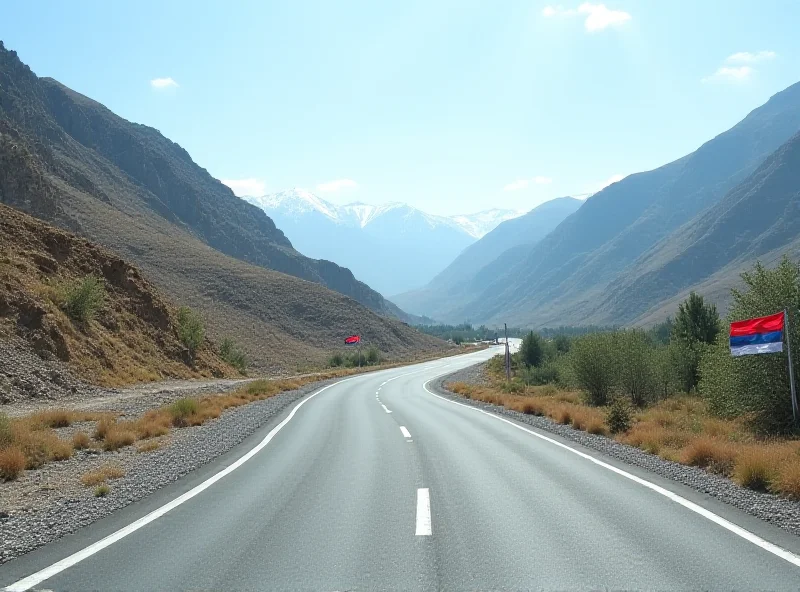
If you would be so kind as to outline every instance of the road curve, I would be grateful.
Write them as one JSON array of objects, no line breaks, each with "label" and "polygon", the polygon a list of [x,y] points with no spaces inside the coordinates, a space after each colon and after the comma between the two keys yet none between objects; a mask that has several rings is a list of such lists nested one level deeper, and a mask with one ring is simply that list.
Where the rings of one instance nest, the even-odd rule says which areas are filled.
[{"label": "road curve", "polygon": [[[493,351],[363,375],[345,380],[308,397],[228,454],[156,494],[76,533],[0,567],[0,588],[63,590],[324,590],[531,589],[800,590],[800,568],[790,560],[800,554],[798,538],[646,471],[605,459],[601,465],[572,451],[598,456],[570,442],[564,448],[552,433],[545,440],[489,415],[435,396],[422,386],[431,379],[488,357]],[[700,506],[754,534],[750,540],[609,467],[616,467]],[[753,540],[776,544],[788,554],[783,558]],[[145,524],[133,531],[130,525],[141,518]]]}]

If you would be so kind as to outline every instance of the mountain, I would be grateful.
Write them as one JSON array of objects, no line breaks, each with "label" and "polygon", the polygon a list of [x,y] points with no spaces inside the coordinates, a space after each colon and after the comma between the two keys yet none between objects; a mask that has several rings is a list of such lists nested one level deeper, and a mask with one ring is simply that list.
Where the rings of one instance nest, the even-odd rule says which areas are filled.
[{"label": "mountain", "polygon": [[484,269],[486,282],[473,285],[465,296],[466,304],[458,304],[447,311],[444,321],[470,319],[476,322],[509,323],[532,326],[560,325],[615,320],[599,309],[604,296],[644,252],[669,234],[720,199],[755,170],[768,156],[800,129],[800,84],[796,84],[774,96],[731,129],[706,143],[693,153],[652,171],[635,174],[613,184],[586,200],[585,204],[544,239],[529,249],[510,267],[491,264]]},{"label": "mountain", "polygon": [[443,271],[422,289],[394,296],[391,300],[407,311],[425,311],[417,314],[426,314],[436,319],[440,315],[446,315],[448,310],[463,297],[466,288],[476,277],[483,268],[503,255],[503,261],[515,262],[521,248],[535,244],[543,238],[582,205],[583,201],[570,197],[562,197],[544,203],[522,216],[504,221],[479,240],[468,247]]},{"label": "mountain", "polygon": [[492,210],[476,214],[451,217],[435,216],[403,203],[394,203],[378,206],[360,203],[338,206],[302,189],[294,189],[264,196],[244,198],[259,207],[274,220],[299,250],[313,257],[325,256],[352,269],[356,276],[385,294],[393,294],[423,285],[438,273],[485,230],[514,214],[511,210]]},{"label": "mountain", "polygon": [[758,260],[771,263],[786,253],[797,253],[800,248],[800,132],[766,159],[756,171],[724,196],[722,200],[649,249],[603,301],[600,308],[606,315],[629,323],[643,316],[651,316],[670,307],[672,296],[684,294],[697,285],[704,284],[704,292],[723,293],[738,279],[738,273]]},{"label": "mountain", "polygon": [[3,168],[1,201],[104,245],[141,268],[146,277],[176,302],[199,308],[207,318],[212,336],[228,334],[240,341],[257,364],[265,369],[295,369],[320,362],[328,352],[339,345],[339,335],[358,330],[391,356],[406,355],[417,349],[435,349],[438,344],[401,323],[375,315],[403,315],[399,309],[353,276],[351,272],[327,260],[314,260],[300,254],[264,212],[234,196],[231,190],[194,163],[187,152],[152,128],[126,121],[99,104],[50,79],[38,77],[0,43],[0,122],[5,162],[17,163]]}]

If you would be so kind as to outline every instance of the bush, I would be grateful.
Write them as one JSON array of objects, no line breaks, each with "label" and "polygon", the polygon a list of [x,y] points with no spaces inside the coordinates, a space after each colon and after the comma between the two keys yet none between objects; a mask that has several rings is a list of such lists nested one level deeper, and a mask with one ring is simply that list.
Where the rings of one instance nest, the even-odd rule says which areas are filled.
[{"label": "bush", "polygon": [[[786,354],[754,355],[734,358],[730,355],[728,340],[721,334],[715,343],[703,354],[700,365],[698,390],[709,402],[712,412],[725,417],[747,414],[751,417],[750,427],[762,433],[787,433],[793,431],[793,423]],[[745,290],[733,290],[728,318],[732,321],[767,315],[788,308],[790,317],[791,333],[788,337],[795,352],[800,352],[800,319],[796,313],[800,305],[800,267],[785,257],[776,268],[769,270],[758,263],[749,271],[742,274]],[[800,377],[800,355],[794,355],[795,375]]]},{"label": "bush", "polygon": [[374,346],[370,346],[367,350],[365,357],[366,363],[368,365],[375,365],[381,362],[381,358],[380,353],[378,349]]},{"label": "bush", "polygon": [[110,487],[106,484],[102,484],[95,489],[94,494],[95,497],[103,497],[107,496],[110,491]]},{"label": "bush", "polygon": [[618,359],[616,366],[618,367],[618,382],[621,392],[629,396],[632,402],[637,406],[642,407],[656,399],[657,384],[655,347],[644,332],[636,330],[618,332],[614,336],[615,345],[613,350]]},{"label": "bush", "polygon": [[240,350],[232,339],[225,337],[220,346],[220,357],[230,365],[237,369],[242,374],[246,373],[247,361],[244,353]]},{"label": "bush", "polygon": [[539,367],[542,363],[544,359],[544,350],[541,337],[535,333],[531,332],[523,338],[518,355],[520,362],[526,367]]},{"label": "bush", "polygon": [[179,339],[184,346],[188,349],[192,358],[201,345],[204,339],[204,325],[200,315],[186,306],[179,308],[177,320],[178,325],[177,329]]},{"label": "bush", "polygon": [[631,411],[628,403],[623,397],[616,397],[612,402],[608,410],[606,417],[606,422],[611,433],[614,434],[627,432],[630,429],[632,421]]},{"label": "bush", "polygon": [[586,391],[589,404],[597,406],[605,405],[613,387],[616,371],[616,360],[614,356],[614,350],[613,333],[596,333],[583,336],[574,341],[569,355],[574,379],[578,387]]},{"label": "bush", "polygon": [[674,337],[667,348],[668,364],[669,371],[679,389],[687,394],[694,391],[698,383],[700,365],[703,354],[707,348],[706,344],[699,342],[690,342]]},{"label": "bush", "polygon": [[169,411],[172,417],[173,423],[176,427],[182,427],[188,425],[191,416],[197,414],[200,405],[196,399],[189,398],[185,398],[176,401],[169,407]]},{"label": "bush", "polygon": [[63,304],[65,312],[74,320],[85,323],[91,320],[102,307],[105,301],[106,292],[104,283],[102,279],[93,275],[89,275],[80,280],[67,284],[64,290]]},{"label": "bush", "polygon": [[524,368],[518,371],[517,375],[524,384],[537,386],[548,384],[555,384],[559,383],[560,376],[559,367],[555,361],[550,360],[545,362],[539,367]]},{"label": "bush", "polygon": [[103,440],[103,449],[107,451],[115,451],[123,447],[131,445],[136,441],[137,437],[136,433],[132,431],[115,425],[107,431]]},{"label": "bush", "polygon": [[19,447],[13,446],[0,449],[0,478],[7,481],[16,479],[26,467],[26,459],[22,450]]},{"label": "bush", "polygon": [[554,346],[556,350],[559,354],[567,354],[570,350],[571,342],[569,336],[562,334],[560,334],[555,336],[553,340]]},{"label": "bush", "polygon": [[72,440],[72,444],[74,448],[79,450],[88,448],[90,444],[90,440],[88,435],[84,432],[81,431],[74,434]]},{"label": "bush", "polygon": [[328,363],[328,367],[340,367],[344,365],[345,361],[343,356],[341,353],[337,353],[329,358]]}]

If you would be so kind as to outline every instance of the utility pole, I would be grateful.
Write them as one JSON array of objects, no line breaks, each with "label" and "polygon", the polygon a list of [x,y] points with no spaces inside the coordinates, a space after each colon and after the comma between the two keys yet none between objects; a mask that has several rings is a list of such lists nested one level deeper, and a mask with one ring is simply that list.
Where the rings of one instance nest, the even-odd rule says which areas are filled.
[{"label": "utility pole", "polygon": [[510,362],[510,352],[508,338],[507,325],[508,324],[504,323],[505,343],[505,360],[506,378],[507,382],[510,382],[510,371],[511,367]]}]

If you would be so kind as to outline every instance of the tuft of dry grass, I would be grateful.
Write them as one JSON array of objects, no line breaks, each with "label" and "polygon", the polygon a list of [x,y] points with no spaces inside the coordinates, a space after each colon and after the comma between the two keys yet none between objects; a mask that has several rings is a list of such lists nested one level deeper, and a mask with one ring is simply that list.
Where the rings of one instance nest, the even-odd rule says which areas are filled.
[{"label": "tuft of dry grass", "polygon": [[0,478],[7,481],[16,479],[22,472],[25,468],[26,464],[26,459],[22,450],[16,446],[7,447],[0,450]]},{"label": "tuft of dry grass", "polygon": [[97,487],[94,492],[94,496],[97,497],[103,497],[107,496],[110,491],[110,487],[106,484],[102,484]]},{"label": "tuft of dry grass", "polygon": [[155,451],[161,447],[161,443],[156,440],[148,440],[138,445],[136,449],[138,453],[143,453]]},{"label": "tuft of dry grass", "polygon": [[54,409],[50,410],[40,411],[35,413],[30,416],[30,420],[35,423],[40,424],[47,427],[54,428],[69,427],[74,420],[74,413],[65,409]]},{"label": "tuft of dry grass", "polygon": [[119,425],[115,425],[108,429],[103,440],[103,449],[107,451],[115,451],[123,447],[131,445],[137,440],[137,436],[135,432]]},{"label": "tuft of dry grass", "polygon": [[781,467],[776,480],[772,482],[771,487],[773,492],[795,500],[800,500],[800,455],[796,455],[796,457]]},{"label": "tuft of dry grass", "polygon": [[780,465],[786,461],[786,452],[779,448],[762,445],[747,447],[737,455],[733,469],[732,478],[736,483],[754,490],[765,491],[770,490],[771,486],[778,478]]},{"label": "tuft of dry grass", "polygon": [[80,450],[85,449],[89,447],[91,442],[89,436],[84,431],[79,431],[74,434],[72,440],[72,444],[74,449]]},{"label": "tuft of dry grass", "polygon": [[713,472],[730,476],[737,453],[736,447],[732,443],[709,434],[700,436],[690,441],[682,450],[678,458],[680,463],[708,469]]},{"label": "tuft of dry grass", "polygon": [[93,471],[88,472],[81,476],[81,483],[87,487],[103,484],[107,481],[123,477],[125,475],[125,471],[119,466],[111,464],[106,464]]}]

